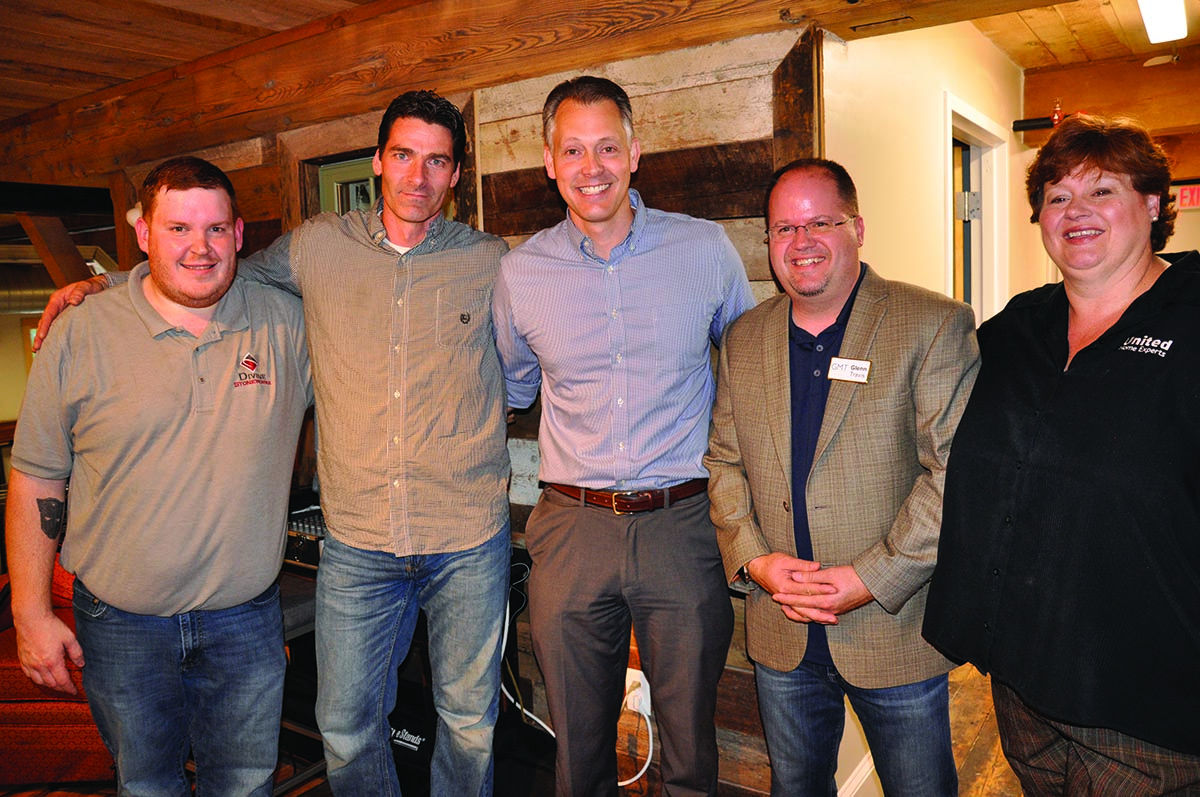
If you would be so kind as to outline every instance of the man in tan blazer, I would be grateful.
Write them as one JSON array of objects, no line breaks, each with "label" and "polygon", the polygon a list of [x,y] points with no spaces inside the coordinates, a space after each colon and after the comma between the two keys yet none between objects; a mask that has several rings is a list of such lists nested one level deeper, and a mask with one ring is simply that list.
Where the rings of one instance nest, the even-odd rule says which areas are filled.
[{"label": "man in tan blazer", "polygon": [[885,793],[910,797],[957,794],[957,778],[950,746],[947,673],[953,666],[919,636],[928,582],[935,564],[945,468],[952,438],[979,366],[973,314],[968,306],[920,288],[883,279],[857,257],[865,231],[853,182],[840,164],[811,158],[785,166],[771,179],[766,206],[771,267],[786,292],[752,309],[732,326],[720,351],[718,383],[709,454],[711,510],[728,579],[748,586],[746,617],[749,656],[755,661],[760,705],[773,771],[772,795],[836,795],[834,777],[847,697],[863,725]]}]

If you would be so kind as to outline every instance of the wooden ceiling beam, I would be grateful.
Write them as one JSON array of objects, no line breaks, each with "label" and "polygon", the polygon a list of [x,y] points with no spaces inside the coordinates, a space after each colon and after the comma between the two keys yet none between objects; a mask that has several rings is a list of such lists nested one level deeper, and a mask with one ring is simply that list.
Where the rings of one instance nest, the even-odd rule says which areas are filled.
[{"label": "wooden ceiling beam", "polygon": [[58,288],[74,282],[90,278],[93,275],[60,219],[49,216],[41,216],[18,213],[17,217]]},{"label": "wooden ceiling beam", "polygon": [[[1179,180],[1200,178],[1200,104],[1196,100],[1196,86],[1200,84],[1200,46],[1180,49],[1178,62],[1145,68],[1146,54],[1058,68],[1028,70],[1025,75],[1024,105],[1026,117],[1049,116],[1055,101],[1061,98],[1063,113],[1088,112],[1111,116],[1130,116],[1146,125],[1171,156],[1173,177]],[[1036,130],[1023,133],[1026,145],[1041,146],[1049,136],[1049,130]]]},{"label": "wooden ceiling beam", "polygon": [[[1029,70],[1025,73],[1024,108],[1026,117],[1049,116],[1057,99],[1061,99],[1064,113],[1086,111],[1099,114],[1132,116],[1160,135],[1200,132],[1200,102],[1196,102],[1196,87],[1200,85],[1200,47],[1179,49],[1179,60],[1175,63],[1150,67],[1142,66],[1147,56],[1139,55],[1056,68]],[[1048,135],[1044,130],[1026,134],[1026,143],[1041,144]]]},{"label": "wooden ceiling beam", "polygon": [[985,17],[1051,6],[1055,2],[1044,0],[987,0],[965,3],[960,0],[926,0],[920,3],[909,0],[881,0],[869,3],[849,2],[845,0],[815,0],[808,2],[789,3],[789,18],[811,23],[843,39],[848,40],[942,25]]},{"label": "wooden ceiling beam", "polygon": [[107,186],[106,173],[178,153],[290,130],[383,108],[397,93],[414,88],[434,88],[446,95],[668,50],[700,45],[815,22],[846,39],[961,21],[976,16],[1047,5],[1047,0],[985,0],[971,4],[955,0],[885,0],[851,4],[841,0],[648,0],[635,4],[606,0],[577,0],[567,7],[556,0],[479,0],[471,5],[451,0],[378,0],[318,21],[17,118],[0,125],[0,180]]}]

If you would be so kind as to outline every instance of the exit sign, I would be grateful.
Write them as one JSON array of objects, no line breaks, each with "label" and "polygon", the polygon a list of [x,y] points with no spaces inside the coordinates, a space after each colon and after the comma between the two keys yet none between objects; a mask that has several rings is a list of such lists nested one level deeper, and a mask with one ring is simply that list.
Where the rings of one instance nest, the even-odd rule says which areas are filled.
[{"label": "exit sign", "polygon": [[1178,186],[1177,201],[1177,207],[1180,209],[1195,209],[1200,208],[1200,184],[1192,184],[1186,185]]}]

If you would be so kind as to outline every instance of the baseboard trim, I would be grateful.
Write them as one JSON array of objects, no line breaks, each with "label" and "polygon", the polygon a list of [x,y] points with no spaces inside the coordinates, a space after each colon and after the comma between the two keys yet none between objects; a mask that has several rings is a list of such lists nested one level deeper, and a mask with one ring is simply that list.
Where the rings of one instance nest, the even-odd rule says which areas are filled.
[{"label": "baseboard trim", "polygon": [[861,760],[846,780],[839,788],[838,792],[841,797],[856,797],[861,789],[869,782],[874,772],[873,759],[869,752]]}]

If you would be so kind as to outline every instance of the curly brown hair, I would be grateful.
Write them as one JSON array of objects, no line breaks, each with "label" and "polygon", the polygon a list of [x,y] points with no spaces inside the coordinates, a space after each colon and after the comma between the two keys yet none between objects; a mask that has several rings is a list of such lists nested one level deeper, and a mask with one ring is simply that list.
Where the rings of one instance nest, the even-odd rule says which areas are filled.
[{"label": "curly brown hair", "polygon": [[1031,222],[1037,223],[1043,206],[1045,187],[1068,176],[1082,165],[1110,173],[1129,175],[1134,189],[1145,196],[1157,195],[1160,199],[1158,218],[1151,224],[1151,245],[1154,252],[1162,251],[1173,232],[1177,212],[1174,195],[1170,193],[1171,183],[1170,163],[1165,151],[1153,141],[1147,129],[1130,118],[1075,114],[1063,119],[1039,153],[1027,173],[1026,190],[1032,211]]}]

